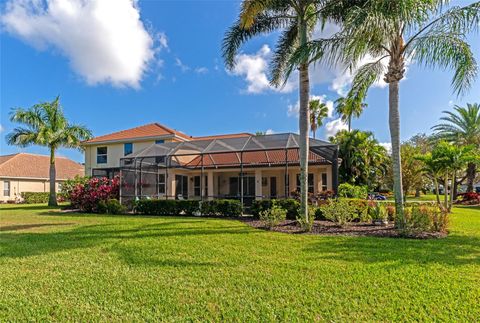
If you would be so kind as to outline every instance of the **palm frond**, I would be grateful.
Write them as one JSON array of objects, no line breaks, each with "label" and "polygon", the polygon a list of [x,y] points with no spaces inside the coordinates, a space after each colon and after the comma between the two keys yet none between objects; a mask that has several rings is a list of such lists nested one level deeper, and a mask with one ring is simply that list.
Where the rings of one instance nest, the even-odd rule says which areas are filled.
[{"label": "palm frond", "polygon": [[284,85],[288,78],[283,76],[286,76],[285,72],[287,69],[290,58],[298,44],[298,26],[296,21],[292,21],[289,26],[281,35],[277,43],[272,59],[270,63],[271,79],[271,85],[277,86]]},{"label": "palm frond", "polygon": [[369,88],[376,82],[380,80],[381,76],[384,75],[385,71],[384,65],[382,63],[382,59],[387,57],[382,57],[376,61],[367,63],[359,68],[356,73],[353,79],[351,87],[347,95],[347,100],[352,100],[351,104],[356,105],[362,104],[365,98]]},{"label": "palm frond", "polygon": [[6,136],[6,140],[9,145],[13,145],[21,147],[26,147],[37,143],[38,139],[38,133],[34,130],[28,128],[22,127],[19,127],[15,128]]}]

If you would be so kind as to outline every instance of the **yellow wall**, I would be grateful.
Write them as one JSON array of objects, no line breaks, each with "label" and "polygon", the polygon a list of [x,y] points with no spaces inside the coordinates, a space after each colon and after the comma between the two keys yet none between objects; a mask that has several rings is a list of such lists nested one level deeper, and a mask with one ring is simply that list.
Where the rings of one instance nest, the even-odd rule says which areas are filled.
[{"label": "yellow wall", "polygon": [[[0,178],[0,201],[16,200],[21,199],[21,192],[49,192],[49,181],[41,179],[29,179],[7,178]],[[4,182],[9,180],[10,184],[10,196],[4,196]],[[59,184],[63,181],[57,181],[56,186],[57,192],[59,188]]]}]

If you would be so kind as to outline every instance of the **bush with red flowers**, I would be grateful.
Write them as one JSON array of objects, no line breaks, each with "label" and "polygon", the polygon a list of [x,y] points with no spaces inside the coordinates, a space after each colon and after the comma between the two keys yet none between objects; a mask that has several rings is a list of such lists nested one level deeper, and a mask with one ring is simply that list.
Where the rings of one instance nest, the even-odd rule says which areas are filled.
[{"label": "bush with red flowers", "polygon": [[104,177],[102,178],[90,178],[87,182],[76,185],[70,193],[70,200],[73,208],[77,208],[85,212],[98,212],[98,205],[100,201],[106,202],[111,199],[119,199],[119,178],[117,177],[110,179]]},{"label": "bush with red flowers", "polygon": [[475,192],[470,192],[466,193],[462,193],[457,195],[462,198],[459,202],[460,204],[469,205],[473,205],[480,204],[480,194]]}]

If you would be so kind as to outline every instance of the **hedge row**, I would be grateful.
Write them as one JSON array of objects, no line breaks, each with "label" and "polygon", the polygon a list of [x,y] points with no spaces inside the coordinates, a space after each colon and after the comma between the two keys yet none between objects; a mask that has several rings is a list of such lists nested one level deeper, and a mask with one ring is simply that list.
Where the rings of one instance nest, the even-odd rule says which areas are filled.
[{"label": "hedge row", "polygon": [[49,197],[50,192],[22,192],[21,195],[22,198],[24,203],[30,204],[47,203],[48,203]]},{"label": "hedge row", "polygon": [[252,205],[250,208],[251,213],[255,218],[259,218],[260,212],[264,211],[271,208],[274,203],[281,208],[287,211],[286,218],[290,220],[295,220],[299,214],[300,204],[298,200],[292,199],[273,199],[271,200],[257,200],[253,201]]},{"label": "hedge row", "polygon": [[136,213],[147,215],[185,215],[189,216],[196,215],[217,216],[236,217],[242,215],[243,209],[241,203],[236,200],[230,200],[224,199],[222,200],[202,201],[188,200],[141,200],[136,202],[135,209]]}]

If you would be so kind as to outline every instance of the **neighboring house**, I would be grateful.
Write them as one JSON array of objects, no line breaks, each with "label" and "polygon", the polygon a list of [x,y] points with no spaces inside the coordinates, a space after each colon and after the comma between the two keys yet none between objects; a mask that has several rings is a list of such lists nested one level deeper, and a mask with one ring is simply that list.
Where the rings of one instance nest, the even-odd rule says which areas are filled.
[{"label": "neighboring house", "polygon": [[[287,197],[299,189],[299,136],[293,133],[265,135],[253,135],[249,133],[226,134],[213,136],[193,137],[159,124],[154,123],[94,138],[83,143],[85,150],[85,171],[87,176],[121,176],[121,198],[124,202],[138,198],[153,197],[158,198],[193,199],[238,198],[247,204],[254,199]],[[308,191],[313,195],[328,190],[335,190],[338,185],[338,147],[328,142],[310,139]]]},{"label": "neighboring house", "polygon": [[[18,153],[16,154],[0,156],[0,184],[2,189],[0,193],[0,201],[4,202],[12,200],[20,200],[22,192],[49,192],[49,174],[50,158],[49,156],[24,153]],[[82,176],[84,173],[84,166],[65,157],[56,157],[56,185],[57,191],[60,190],[61,183],[67,179],[71,179],[77,175]]]}]

